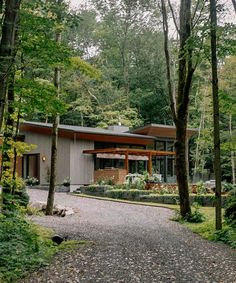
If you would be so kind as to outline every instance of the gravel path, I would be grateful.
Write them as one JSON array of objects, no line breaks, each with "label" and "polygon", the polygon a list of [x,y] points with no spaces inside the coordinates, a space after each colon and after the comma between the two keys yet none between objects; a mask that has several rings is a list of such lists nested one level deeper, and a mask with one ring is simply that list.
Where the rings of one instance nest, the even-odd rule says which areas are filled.
[{"label": "gravel path", "polygon": [[[166,282],[223,283],[236,283],[236,252],[224,245],[209,242],[202,239],[178,223],[169,220],[173,213],[169,209],[134,205],[104,201],[73,196],[62,193],[57,193],[55,201],[56,203],[72,207],[79,210],[77,214],[63,218],[55,217],[34,217],[34,221],[48,227],[52,227],[59,233],[72,239],[90,240],[91,242],[82,248],[55,257],[53,261],[48,267],[39,270],[21,282],[69,283],[80,282],[93,283],[97,282],[106,283],[117,283],[121,282],[138,283]],[[31,200],[46,200],[46,192],[37,190],[30,190]]]}]

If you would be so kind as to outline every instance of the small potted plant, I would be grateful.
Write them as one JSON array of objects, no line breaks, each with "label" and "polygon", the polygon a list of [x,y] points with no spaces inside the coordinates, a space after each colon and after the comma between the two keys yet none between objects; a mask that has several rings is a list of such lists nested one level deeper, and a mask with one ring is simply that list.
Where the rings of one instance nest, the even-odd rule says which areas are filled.
[{"label": "small potted plant", "polygon": [[63,182],[63,186],[68,187],[70,186],[71,181],[69,177],[68,177],[64,179]]},{"label": "small potted plant", "polygon": [[34,177],[29,177],[29,176],[25,179],[25,183],[26,185],[31,187],[39,184],[39,180],[38,179]]}]

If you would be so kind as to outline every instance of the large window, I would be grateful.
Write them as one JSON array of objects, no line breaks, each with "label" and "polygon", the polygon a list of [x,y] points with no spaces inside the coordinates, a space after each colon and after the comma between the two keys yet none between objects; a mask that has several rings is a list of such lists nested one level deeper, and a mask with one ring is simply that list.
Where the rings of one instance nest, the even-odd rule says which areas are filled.
[{"label": "large window", "polygon": [[175,169],[174,164],[175,166],[174,161],[175,161],[174,158],[167,158],[167,176],[171,176],[171,177],[175,175]]},{"label": "large window", "polygon": [[156,150],[159,150],[164,151],[165,149],[165,142],[163,141],[156,141]]}]

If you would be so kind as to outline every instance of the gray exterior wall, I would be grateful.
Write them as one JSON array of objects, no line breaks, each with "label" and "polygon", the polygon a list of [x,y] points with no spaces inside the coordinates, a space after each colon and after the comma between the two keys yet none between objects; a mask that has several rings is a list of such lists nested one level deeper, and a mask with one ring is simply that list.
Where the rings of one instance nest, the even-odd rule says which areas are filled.
[{"label": "gray exterior wall", "polygon": [[[40,184],[48,184],[48,171],[50,167],[51,153],[51,138],[50,136],[27,132],[25,135],[25,142],[31,144],[37,145],[38,146],[29,153],[31,154],[40,154]],[[71,140],[63,138],[59,138],[58,143],[58,149],[57,172],[57,178],[56,183],[61,184],[65,178],[70,177],[70,146]],[[46,156],[46,161],[42,161],[42,156]]]},{"label": "gray exterior wall", "polygon": [[70,166],[71,170],[70,173],[71,183],[72,185],[83,184],[89,184],[93,182],[94,174],[94,163],[93,156],[91,155],[83,154],[83,150],[88,149],[94,149],[94,142],[92,141],[80,140],[73,140],[72,142],[71,140],[70,155],[71,157],[70,162]]}]

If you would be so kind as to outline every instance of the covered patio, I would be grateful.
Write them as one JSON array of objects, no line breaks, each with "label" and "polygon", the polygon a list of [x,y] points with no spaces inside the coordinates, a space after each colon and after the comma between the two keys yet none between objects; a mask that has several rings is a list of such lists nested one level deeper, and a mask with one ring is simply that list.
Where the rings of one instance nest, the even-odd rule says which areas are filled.
[{"label": "covered patio", "polygon": [[122,183],[124,181],[124,177],[129,173],[129,160],[138,160],[147,161],[147,170],[150,175],[152,174],[152,158],[155,156],[174,156],[175,152],[168,151],[150,150],[146,149],[124,148],[101,148],[103,149],[83,150],[83,154],[92,154],[96,156],[96,158],[102,158],[117,159],[124,160],[124,168],[115,168],[99,169],[100,174],[96,174],[95,170],[95,180],[97,175],[106,179],[112,175],[116,177],[118,175],[116,179],[118,183]]}]

